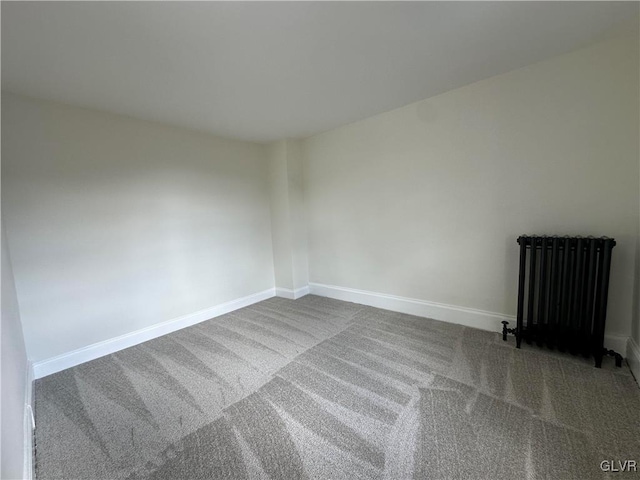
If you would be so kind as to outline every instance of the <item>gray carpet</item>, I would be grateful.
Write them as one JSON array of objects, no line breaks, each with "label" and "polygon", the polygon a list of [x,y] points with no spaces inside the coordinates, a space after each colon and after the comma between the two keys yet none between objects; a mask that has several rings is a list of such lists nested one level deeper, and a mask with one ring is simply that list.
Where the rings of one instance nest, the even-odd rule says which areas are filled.
[{"label": "gray carpet", "polygon": [[[600,468],[601,460],[640,460],[640,390],[626,366],[616,370],[608,360],[602,369],[594,369],[590,361],[532,348],[515,349],[512,341],[504,343],[497,334],[310,295],[295,301],[275,298],[36,381],[36,472],[38,478],[95,479],[298,479],[307,478],[358,479],[578,479],[605,478]],[[615,478],[636,478],[640,473],[615,473]]]}]

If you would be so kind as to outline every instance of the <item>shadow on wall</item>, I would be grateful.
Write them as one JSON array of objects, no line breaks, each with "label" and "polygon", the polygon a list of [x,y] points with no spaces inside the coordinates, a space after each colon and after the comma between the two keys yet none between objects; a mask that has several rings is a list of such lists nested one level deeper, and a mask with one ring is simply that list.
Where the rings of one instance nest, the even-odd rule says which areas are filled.
[{"label": "shadow on wall", "polygon": [[507,237],[505,244],[505,249],[504,249],[506,257],[504,262],[505,268],[504,274],[505,284],[505,292],[507,292],[504,299],[504,307],[503,312],[509,315],[516,315],[517,303],[517,296],[518,274],[519,265],[518,254],[517,235]]}]

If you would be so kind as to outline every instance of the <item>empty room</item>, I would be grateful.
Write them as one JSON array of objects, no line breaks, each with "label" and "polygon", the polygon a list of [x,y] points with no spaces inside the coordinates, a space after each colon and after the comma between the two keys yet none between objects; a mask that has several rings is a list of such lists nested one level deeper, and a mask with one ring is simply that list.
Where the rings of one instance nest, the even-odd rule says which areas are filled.
[{"label": "empty room", "polygon": [[492,479],[503,480],[639,478],[640,474],[640,7],[639,2],[32,2],[1,2],[1,129],[2,273],[0,473],[2,479]]}]

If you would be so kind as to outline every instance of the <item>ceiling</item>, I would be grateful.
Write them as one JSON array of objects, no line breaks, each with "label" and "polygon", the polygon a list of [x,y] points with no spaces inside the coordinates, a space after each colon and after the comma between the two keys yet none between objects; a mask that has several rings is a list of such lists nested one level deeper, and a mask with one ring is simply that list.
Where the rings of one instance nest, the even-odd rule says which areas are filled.
[{"label": "ceiling", "polygon": [[638,18],[638,2],[215,2],[2,2],[2,86],[3,90],[211,132],[223,136],[261,142],[307,136],[383,112],[589,44],[623,22]]}]

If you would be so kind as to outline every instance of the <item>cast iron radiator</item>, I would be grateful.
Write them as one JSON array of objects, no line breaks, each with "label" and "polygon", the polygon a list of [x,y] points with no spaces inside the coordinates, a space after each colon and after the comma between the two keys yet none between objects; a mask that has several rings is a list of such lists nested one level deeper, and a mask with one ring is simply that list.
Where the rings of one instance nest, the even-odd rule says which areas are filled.
[{"label": "cast iron radiator", "polygon": [[604,348],[604,335],[612,248],[617,244],[612,238],[540,236],[521,236],[516,240],[520,246],[517,320],[516,329],[507,328],[508,322],[503,322],[503,341],[508,333],[515,333],[517,348],[520,348],[522,340],[562,351],[568,351],[575,355],[594,356],[596,367],[601,368],[603,355],[609,354],[616,357],[616,365],[621,366],[622,357],[615,352]]}]

